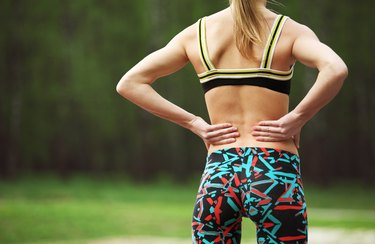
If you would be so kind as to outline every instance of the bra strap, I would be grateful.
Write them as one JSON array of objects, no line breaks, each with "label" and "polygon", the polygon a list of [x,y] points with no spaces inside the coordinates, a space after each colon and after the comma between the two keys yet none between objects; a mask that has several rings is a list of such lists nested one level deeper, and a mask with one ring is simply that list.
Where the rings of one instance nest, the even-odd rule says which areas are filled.
[{"label": "bra strap", "polygon": [[209,56],[207,44],[206,35],[206,17],[199,19],[198,26],[198,38],[200,53],[200,57],[203,64],[207,71],[209,71],[215,68],[210,59]]},{"label": "bra strap", "polygon": [[271,69],[272,61],[277,43],[279,39],[284,25],[288,17],[282,15],[278,15],[273,25],[269,36],[267,41],[262,59],[261,66],[260,68],[264,68]]}]

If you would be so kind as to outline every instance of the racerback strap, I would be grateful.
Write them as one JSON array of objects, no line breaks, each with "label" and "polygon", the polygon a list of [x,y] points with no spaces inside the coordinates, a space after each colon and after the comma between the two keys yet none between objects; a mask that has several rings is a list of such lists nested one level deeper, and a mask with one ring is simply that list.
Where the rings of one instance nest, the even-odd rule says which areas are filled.
[{"label": "racerback strap", "polygon": [[210,59],[207,45],[206,34],[206,18],[204,17],[200,19],[198,25],[198,38],[199,42],[200,54],[201,60],[205,67],[208,71],[214,69],[216,69],[215,68]]},{"label": "racerback strap", "polygon": [[271,29],[264,51],[261,64],[261,68],[271,69],[272,61],[277,43],[279,39],[284,25],[288,17],[282,15],[278,15]]},{"label": "racerback strap", "polygon": [[[271,29],[271,31],[267,40],[262,58],[261,64],[260,68],[271,69],[272,61],[274,55],[275,49],[281,34],[284,25],[288,17],[282,15],[278,15],[275,20]],[[207,71],[215,69],[215,67],[209,57],[209,55],[206,37],[206,16],[198,20],[198,41],[200,52],[200,56],[201,60]]]}]

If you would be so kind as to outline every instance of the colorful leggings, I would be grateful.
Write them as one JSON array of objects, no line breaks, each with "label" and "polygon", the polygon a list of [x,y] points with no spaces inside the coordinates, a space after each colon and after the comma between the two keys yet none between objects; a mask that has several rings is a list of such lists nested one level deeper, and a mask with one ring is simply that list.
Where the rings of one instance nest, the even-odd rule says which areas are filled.
[{"label": "colorful leggings", "polygon": [[239,244],[241,240],[241,225],[242,217],[249,217],[257,226],[257,240],[258,244],[275,243],[307,243],[307,216],[302,183],[300,173],[300,166],[299,157],[292,153],[275,149],[250,147],[246,148],[233,148],[218,150],[208,156],[197,197],[193,215],[193,244]]}]

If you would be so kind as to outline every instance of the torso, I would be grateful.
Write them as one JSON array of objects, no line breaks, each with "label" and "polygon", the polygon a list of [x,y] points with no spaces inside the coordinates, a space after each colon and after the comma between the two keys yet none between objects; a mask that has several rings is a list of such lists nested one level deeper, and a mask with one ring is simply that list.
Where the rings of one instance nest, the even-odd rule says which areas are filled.
[{"label": "torso", "polygon": [[[235,143],[217,146],[213,145],[209,148],[209,153],[219,149],[233,147],[259,147],[276,148],[298,154],[297,150],[292,139],[285,141],[275,142],[271,143],[259,142],[251,135],[252,127],[260,121],[267,120],[276,120],[288,113],[289,103],[289,96],[285,94],[262,87],[244,85],[242,86],[222,86],[214,88],[205,93],[205,100],[212,125],[213,124],[230,122],[239,129],[240,136]],[[264,47],[254,46],[254,56],[253,60],[245,59],[238,50],[234,38],[233,21],[230,10],[227,9],[214,15],[207,17],[207,31],[206,33],[207,43],[210,59],[217,69],[241,69],[258,68],[262,58]],[[295,61],[292,56],[293,35],[289,35],[288,20],[283,29],[274,54],[272,64],[272,69],[283,71],[288,71]],[[206,70],[200,58],[199,53],[198,43],[190,43],[191,47],[186,49],[190,60],[198,74],[205,72]],[[271,27],[274,22],[277,15],[269,11],[266,16],[267,24]]]}]

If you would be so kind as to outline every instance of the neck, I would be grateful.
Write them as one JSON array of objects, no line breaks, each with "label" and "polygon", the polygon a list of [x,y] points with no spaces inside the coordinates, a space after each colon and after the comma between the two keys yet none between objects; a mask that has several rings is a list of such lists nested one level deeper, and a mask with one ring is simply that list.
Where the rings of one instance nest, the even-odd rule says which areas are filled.
[{"label": "neck", "polygon": [[257,1],[259,5],[261,5],[265,7],[267,4],[267,0],[259,0]]},{"label": "neck", "polygon": [[261,9],[262,11],[266,10],[267,0],[257,0],[256,3],[257,8]]}]

